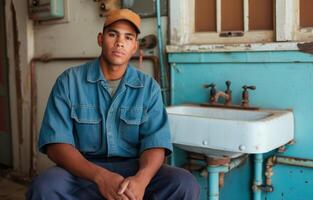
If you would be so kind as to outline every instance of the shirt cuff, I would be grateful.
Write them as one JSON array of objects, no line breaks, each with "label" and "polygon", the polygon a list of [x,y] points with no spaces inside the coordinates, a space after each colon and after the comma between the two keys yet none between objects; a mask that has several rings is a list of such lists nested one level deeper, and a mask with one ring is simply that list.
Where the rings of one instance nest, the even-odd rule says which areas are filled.
[{"label": "shirt cuff", "polygon": [[75,144],[72,138],[60,137],[50,137],[49,139],[41,140],[40,140],[38,144],[38,148],[39,152],[46,154],[46,147],[48,144],[59,143],[65,144],[69,144],[75,147]]},{"label": "shirt cuff", "polygon": [[172,153],[173,149],[172,143],[168,142],[163,142],[166,141],[170,141],[170,139],[166,140],[165,138],[163,141],[156,135],[158,134],[153,134],[145,138],[141,141],[140,152],[140,154],[144,151],[148,149],[155,148],[164,148],[165,150],[165,155],[168,156]]}]

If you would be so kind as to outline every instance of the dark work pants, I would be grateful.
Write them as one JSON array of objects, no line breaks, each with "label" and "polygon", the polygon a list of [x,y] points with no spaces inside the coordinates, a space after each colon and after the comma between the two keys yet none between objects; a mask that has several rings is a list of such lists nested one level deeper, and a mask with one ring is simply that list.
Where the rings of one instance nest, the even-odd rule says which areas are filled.
[{"label": "dark work pants", "polygon": [[[104,199],[101,195],[95,183],[89,181],[72,175],[72,174],[60,167],[56,166],[47,170],[34,179],[26,195],[26,200],[97,200]],[[145,200],[195,200],[199,199],[199,195],[200,189],[198,184],[192,174],[185,170],[167,165],[163,165],[151,181],[146,189],[144,197]],[[135,175],[138,169],[138,159],[128,159],[130,160],[118,161],[101,161],[97,160],[92,162],[102,167],[126,177]]]}]

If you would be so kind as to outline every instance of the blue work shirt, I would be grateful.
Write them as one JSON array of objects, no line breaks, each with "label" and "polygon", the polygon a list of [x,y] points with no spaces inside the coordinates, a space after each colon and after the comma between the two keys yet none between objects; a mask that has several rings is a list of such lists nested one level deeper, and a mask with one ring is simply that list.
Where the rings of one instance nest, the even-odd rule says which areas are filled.
[{"label": "blue work shirt", "polygon": [[110,96],[107,79],[105,80],[100,67],[99,58],[79,66],[68,69],[59,76],[51,92],[47,105],[41,127],[38,147],[41,152],[46,153],[46,145],[53,143],[62,143],[71,144],[87,157],[97,157],[101,156],[110,157],[116,156],[125,157],[138,157],[144,150],[152,148],[165,148],[167,156],[172,150],[172,146],[170,138],[170,133],[167,114],[163,104],[159,85],[154,79],[129,65],[113,97]]}]

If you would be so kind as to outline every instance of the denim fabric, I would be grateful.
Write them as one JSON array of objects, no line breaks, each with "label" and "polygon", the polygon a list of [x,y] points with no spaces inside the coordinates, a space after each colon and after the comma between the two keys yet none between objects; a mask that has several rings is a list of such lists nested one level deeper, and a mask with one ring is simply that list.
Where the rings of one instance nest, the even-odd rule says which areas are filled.
[{"label": "denim fabric", "polygon": [[99,59],[97,59],[82,65],[67,70],[58,77],[50,95],[42,123],[38,145],[39,150],[44,153],[46,145],[52,143],[65,143],[70,144],[77,148],[83,154],[90,157],[102,155],[109,157],[115,156],[126,157],[138,157],[141,152],[147,149],[155,147],[165,148],[168,155],[172,150],[172,145],[170,141],[170,133],[167,114],[163,104],[159,86],[154,79],[129,65],[114,96],[110,97],[108,84],[103,75],[100,68]]},{"label": "denim fabric", "polygon": [[[26,195],[27,200],[74,200],[101,200],[105,199],[101,195],[96,184],[87,180],[74,176],[67,171],[60,167],[55,166],[43,172],[40,176],[35,178],[30,186]],[[193,175],[186,170],[166,165],[162,165],[145,190],[144,200],[199,200],[200,187]],[[95,164],[110,171],[117,173],[125,177],[127,177],[135,175],[139,168],[139,161],[134,159],[128,159],[130,160],[108,162],[99,160],[100,161],[91,161]]]}]

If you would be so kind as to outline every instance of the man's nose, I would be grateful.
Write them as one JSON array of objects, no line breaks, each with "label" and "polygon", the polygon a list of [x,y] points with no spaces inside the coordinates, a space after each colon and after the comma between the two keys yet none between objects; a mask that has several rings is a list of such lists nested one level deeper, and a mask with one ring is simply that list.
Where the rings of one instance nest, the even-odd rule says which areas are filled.
[{"label": "man's nose", "polygon": [[124,41],[123,37],[118,37],[118,38],[116,42],[116,46],[119,47],[124,47]]}]

